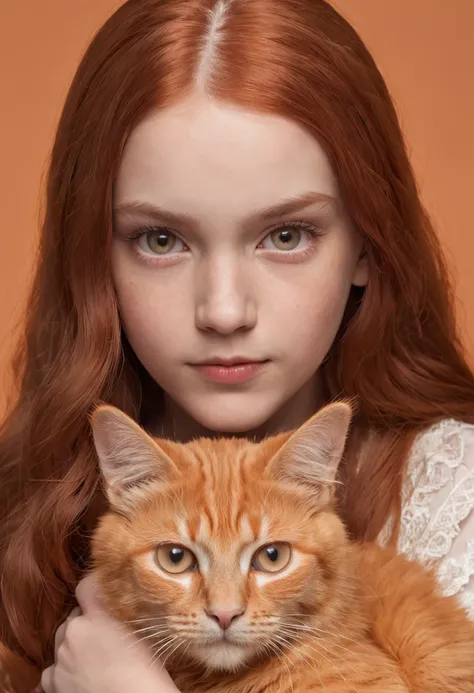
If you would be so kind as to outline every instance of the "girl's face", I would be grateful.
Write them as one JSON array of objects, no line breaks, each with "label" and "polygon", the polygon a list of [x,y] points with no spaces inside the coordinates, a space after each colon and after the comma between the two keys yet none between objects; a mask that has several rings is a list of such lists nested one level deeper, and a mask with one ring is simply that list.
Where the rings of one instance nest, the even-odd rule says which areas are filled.
[{"label": "girl's face", "polygon": [[332,343],[343,316],[351,284],[364,285],[368,277],[361,238],[353,229],[340,200],[337,183],[326,156],[314,138],[299,125],[281,117],[248,112],[204,98],[197,97],[149,116],[130,136],[122,159],[114,195],[114,237],[112,247],[112,267],[124,330],[138,358],[165,393],[165,421],[179,429],[186,425],[197,430],[236,433],[294,427],[307,418],[318,404],[318,370]]}]

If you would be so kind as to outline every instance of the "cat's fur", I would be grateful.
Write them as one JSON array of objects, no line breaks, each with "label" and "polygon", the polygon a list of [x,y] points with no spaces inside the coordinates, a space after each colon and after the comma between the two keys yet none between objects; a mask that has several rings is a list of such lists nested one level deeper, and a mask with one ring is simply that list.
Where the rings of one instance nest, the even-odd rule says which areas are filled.
[{"label": "cat's fur", "polygon": [[[453,598],[440,597],[435,579],[418,565],[377,546],[351,544],[333,506],[334,483],[350,419],[350,408],[343,403],[328,406],[293,434],[283,434],[257,444],[242,439],[199,440],[183,445],[151,438],[119,410],[101,406],[92,417],[92,428],[111,509],[102,519],[93,539],[93,559],[108,610],[149,644],[151,652],[163,658],[181,692],[198,693],[212,689],[216,693],[298,693],[304,691],[372,693],[468,693],[474,690],[474,628]],[[166,574],[156,563],[156,547],[163,542],[190,548],[199,565],[180,575]],[[261,546],[284,541],[293,547],[290,563],[281,573],[264,573],[252,558]],[[226,631],[221,629],[212,614],[221,609],[243,610]]]}]

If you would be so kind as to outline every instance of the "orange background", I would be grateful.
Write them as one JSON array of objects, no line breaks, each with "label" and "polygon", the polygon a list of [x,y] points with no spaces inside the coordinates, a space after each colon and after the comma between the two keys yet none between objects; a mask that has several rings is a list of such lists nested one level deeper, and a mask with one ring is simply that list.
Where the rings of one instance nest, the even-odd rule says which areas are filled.
[{"label": "orange background", "polygon": [[[425,202],[434,219],[447,252],[456,283],[459,306],[459,319],[470,355],[474,357],[474,236],[473,232],[474,164],[474,0],[333,0],[336,7],[353,23],[372,52],[394,96]],[[0,82],[1,86],[0,137],[1,250],[0,255],[0,408],[7,371],[6,366],[12,343],[11,331],[20,313],[31,270],[38,231],[38,214],[41,202],[41,185],[55,128],[67,90],[81,55],[97,28],[121,2],[113,0],[0,0]]]}]

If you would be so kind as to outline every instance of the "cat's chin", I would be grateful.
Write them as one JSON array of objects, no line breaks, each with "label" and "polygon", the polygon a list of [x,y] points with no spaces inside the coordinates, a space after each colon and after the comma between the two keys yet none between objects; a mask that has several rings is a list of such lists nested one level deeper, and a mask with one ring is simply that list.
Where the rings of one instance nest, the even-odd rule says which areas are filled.
[{"label": "cat's chin", "polygon": [[254,653],[254,648],[247,646],[235,644],[223,641],[212,645],[200,646],[193,647],[193,656],[210,671],[217,671],[235,673],[246,665]]}]

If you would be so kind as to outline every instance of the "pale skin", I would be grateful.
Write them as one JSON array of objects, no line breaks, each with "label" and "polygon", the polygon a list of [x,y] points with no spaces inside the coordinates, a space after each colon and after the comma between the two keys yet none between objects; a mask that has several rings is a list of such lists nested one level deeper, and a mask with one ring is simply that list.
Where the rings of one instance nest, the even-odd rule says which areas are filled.
[{"label": "pale skin", "polygon": [[[123,326],[136,355],[164,392],[164,413],[153,425],[152,433],[184,442],[198,435],[244,435],[260,437],[299,426],[323,403],[317,374],[338,330],[352,285],[366,286],[368,270],[362,240],[352,226],[340,198],[337,181],[321,146],[297,123],[276,116],[251,113],[198,96],[150,116],[135,129],[126,146],[114,192],[114,236],[112,246],[112,269]],[[42,674],[44,693],[122,693],[177,690],[165,671],[159,665],[150,666],[146,651],[123,636],[122,628],[104,613],[92,576],[79,584],[77,596],[80,607],[56,633],[56,663]],[[212,382],[195,365],[216,358],[264,361],[254,378],[238,384]],[[276,209],[291,201],[291,208]],[[151,215],[150,206],[162,210]]]}]

